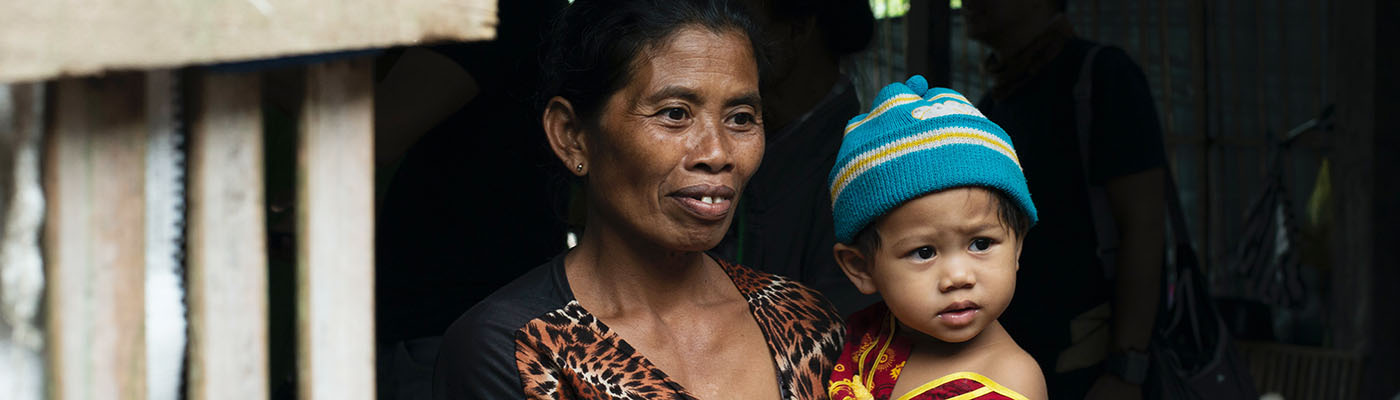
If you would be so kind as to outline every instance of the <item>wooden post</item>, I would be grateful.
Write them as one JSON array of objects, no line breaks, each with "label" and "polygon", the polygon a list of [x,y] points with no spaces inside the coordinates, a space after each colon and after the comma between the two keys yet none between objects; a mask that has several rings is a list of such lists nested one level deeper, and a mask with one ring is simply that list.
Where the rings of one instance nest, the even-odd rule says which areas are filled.
[{"label": "wooden post", "polygon": [[146,129],[143,80],[140,74],[127,73],[92,79],[73,79],[58,81],[45,157],[45,193],[48,204],[43,240],[48,279],[47,308],[52,396],[56,399],[146,399],[144,312],[144,186]]},{"label": "wooden post", "polygon": [[0,380],[0,392],[13,400],[40,400],[45,393],[44,378],[45,372],[44,331],[40,313],[44,292],[44,277],[39,235],[43,225],[44,202],[40,180],[40,152],[44,126],[43,107],[45,95],[44,85],[37,83],[0,85],[0,291],[6,299],[0,304],[0,351],[0,371],[5,371]]},{"label": "wooden post", "polygon": [[374,338],[373,235],[374,197],[371,62],[365,58],[347,61],[333,61],[308,67],[305,95],[301,112],[298,151],[298,300],[298,363],[300,399],[371,399],[375,394]]},{"label": "wooden post", "polygon": [[[1400,140],[1396,133],[1400,118],[1395,111],[1400,109],[1400,79],[1393,74],[1400,65],[1400,57],[1393,49],[1394,38],[1400,34],[1400,28],[1395,25],[1396,18],[1400,16],[1400,5],[1393,1],[1377,1],[1374,6],[1375,12],[1369,16],[1374,32],[1368,43],[1374,58],[1372,69],[1374,76],[1372,112],[1372,156],[1375,180],[1371,183],[1373,199],[1371,222],[1373,229],[1371,274],[1365,275],[1371,286],[1367,291],[1370,314],[1360,316],[1370,321],[1369,334],[1372,344],[1362,380],[1368,388],[1359,395],[1363,398],[1382,398],[1400,393],[1400,384],[1395,378],[1400,375],[1400,321],[1396,317],[1400,307],[1391,296],[1400,291],[1400,259],[1394,252],[1393,245],[1400,241],[1400,195],[1396,189],[1400,184],[1400,162],[1395,155],[1400,149]],[[1342,250],[1334,246],[1333,251]]]},{"label": "wooden post", "polygon": [[1389,250],[1395,243],[1385,243],[1377,249],[1375,241],[1375,147],[1376,87],[1376,0],[1332,2],[1329,25],[1332,30],[1330,35],[1334,73],[1335,127],[1332,133],[1331,182],[1336,205],[1332,247],[1332,314],[1333,340],[1339,348],[1352,348],[1364,353],[1370,350],[1370,320],[1373,258],[1377,251]]},{"label": "wooden post", "polygon": [[146,274],[145,298],[147,390],[149,400],[179,400],[188,346],[188,330],[183,261],[185,199],[185,150],[180,142],[178,112],[178,72],[171,70],[158,70],[145,72],[147,123],[148,132],[146,150],[145,192]]},{"label": "wooden post", "polygon": [[[1174,87],[1171,80],[1173,68],[1172,59],[1169,45],[1170,41],[1168,33],[1168,0],[1158,0],[1158,10],[1157,25],[1161,76],[1163,105],[1163,124],[1164,138],[1175,138],[1175,122],[1174,113],[1175,105],[1173,101]],[[1174,153],[1176,149],[1168,148],[1169,153]]]},{"label": "wooden post", "polygon": [[951,68],[951,10],[948,0],[912,0],[910,9],[905,18],[907,38],[906,45],[906,63],[907,75],[922,74],[932,85],[953,87]]},{"label": "wooden post", "polygon": [[208,73],[197,79],[189,146],[189,192],[188,265],[191,332],[188,394],[191,399],[264,399],[269,396],[268,371],[267,260],[264,206],[262,122],[260,77],[256,74]]},{"label": "wooden post", "polygon": [[1211,36],[1207,29],[1209,25],[1207,3],[1203,0],[1188,0],[1190,57],[1190,74],[1193,88],[1190,92],[1192,97],[1194,125],[1192,129],[1192,136],[1199,139],[1202,163],[1198,171],[1198,185],[1200,216],[1198,225],[1204,234],[1196,239],[1199,246],[1199,256],[1202,260],[1207,271],[1214,267],[1215,253],[1221,241],[1220,234],[1218,193],[1215,189],[1218,183],[1213,172],[1215,151],[1213,147],[1213,137],[1210,132],[1212,126],[1210,113],[1210,76],[1208,67],[1212,47]]}]

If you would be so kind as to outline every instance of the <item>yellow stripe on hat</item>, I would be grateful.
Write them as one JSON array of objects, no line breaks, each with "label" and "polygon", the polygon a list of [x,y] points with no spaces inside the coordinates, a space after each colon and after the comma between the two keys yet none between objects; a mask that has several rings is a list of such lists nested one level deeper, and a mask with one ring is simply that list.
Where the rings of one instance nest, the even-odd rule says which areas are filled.
[{"label": "yellow stripe on hat", "polygon": [[932,102],[944,98],[951,98],[959,100],[965,103],[972,104],[965,97],[959,94],[955,93],[942,93],[926,100]]},{"label": "yellow stripe on hat", "polygon": [[921,96],[906,93],[894,96],[888,99],[877,106],[863,119],[851,123],[846,127],[845,132],[847,134],[857,127],[871,120],[892,108],[917,101],[922,100]]},{"label": "yellow stripe on hat", "polygon": [[843,167],[831,189],[831,197],[833,204],[848,184],[865,172],[884,163],[910,153],[953,144],[968,144],[981,146],[996,151],[1012,160],[1020,168],[1019,159],[1010,145],[995,135],[969,127],[947,127],[904,138],[868,151],[854,158]]}]

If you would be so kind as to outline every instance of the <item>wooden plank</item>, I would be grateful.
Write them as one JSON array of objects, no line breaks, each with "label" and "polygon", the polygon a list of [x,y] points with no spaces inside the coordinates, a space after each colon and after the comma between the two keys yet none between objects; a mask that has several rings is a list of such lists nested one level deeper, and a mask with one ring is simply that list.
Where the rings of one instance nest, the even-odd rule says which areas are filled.
[{"label": "wooden plank", "polygon": [[952,36],[951,28],[952,24],[950,5],[948,1],[911,0],[909,11],[906,15],[906,65],[907,75],[923,74],[932,85],[954,87],[951,70]]},{"label": "wooden plank", "polygon": [[1103,24],[1100,17],[1100,13],[1101,9],[1099,0],[1091,0],[1092,36],[1091,40],[1102,42],[1104,37],[1101,34],[1101,28]]},{"label": "wooden plank", "polygon": [[147,137],[145,179],[145,211],[146,257],[145,296],[147,391],[149,400],[176,400],[181,398],[181,385],[184,379],[188,332],[183,251],[184,247],[185,150],[177,129],[181,126],[177,120],[177,72],[170,70],[145,71]]},{"label": "wooden plank", "polygon": [[1370,357],[1362,368],[1362,379],[1364,390],[1359,395],[1364,398],[1394,397],[1400,390],[1400,338],[1400,305],[1389,296],[1400,291],[1400,260],[1391,244],[1400,243],[1400,211],[1395,208],[1400,202],[1400,162],[1395,155],[1400,149],[1396,126],[1400,123],[1400,101],[1394,93],[1400,86],[1400,78],[1394,74],[1400,67],[1400,57],[1394,50],[1395,37],[1400,37],[1400,28],[1395,25],[1400,19],[1400,4],[1394,1],[1379,1],[1374,4],[1372,44],[1374,80],[1372,113],[1373,141],[1370,147],[1374,164],[1372,224],[1373,228],[1371,274],[1366,276],[1371,296],[1369,314],[1361,316],[1370,322],[1369,335],[1373,342],[1370,349]]},{"label": "wooden plank", "polygon": [[1175,120],[1174,113],[1175,105],[1173,98],[1175,88],[1171,79],[1174,68],[1170,51],[1168,29],[1169,23],[1168,0],[1157,0],[1158,8],[1157,26],[1161,75],[1163,103],[1164,137],[1171,138],[1175,137]]},{"label": "wooden plank", "polygon": [[374,200],[371,61],[361,59],[323,63],[308,67],[305,96],[301,111],[298,150],[297,262],[298,266],[298,362],[300,399],[370,399],[374,392],[373,224]]},{"label": "wooden plank", "polygon": [[[905,69],[907,75],[923,74],[931,85],[950,87],[950,83],[945,79],[941,80],[931,75],[930,66],[930,54],[928,53],[930,36],[930,0],[909,0],[910,8],[904,17],[905,39]],[[946,5],[946,1],[941,3]],[[942,25],[946,29],[946,24]]]},{"label": "wooden plank", "polygon": [[146,399],[144,315],[144,178],[146,133],[143,78],[141,74],[119,74],[100,79],[65,80],[57,82],[45,160],[45,192],[48,205],[43,240],[46,263],[51,392],[55,399]]},{"label": "wooden plank", "polygon": [[[1348,306],[1333,308],[1329,325],[1333,330],[1332,342],[1343,348],[1350,346],[1363,352],[1370,351],[1371,341],[1379,339],[1370,336],[1373,301],[1371,282],[1376,251],[1394,246],[1390,242],[1376,248],[1377,217],[1374,213],[1376,209],[1376,116],[1377,74],[1381,72],[1376,69],[1376,0],[1331,2],[1328,25],[1332,30],[1328,37],[1333,76],[1330,82],[1335,82],[1330,98],[1335,99],[1334,130],[1330,133],[1335,150],[1330,154],[1335,217],[1330,253],[1332,260],[1332,304]],[[1339,60],[1358,60],[1352,63]]]},{"label": "wooden plank", "polygon": [[1210,93],[1211,88],[1208,71],[1211,37],[1207,29],[1208,16],[1207,3],[1203,0],[1188,0],[1189,25],[1190,55],[1191,82],[1194,87],[1191,91],[1195,125],[1192,129],[1195,137],[1202,138],[1201,150],[1202,160],[1197,179],[1199,198],[1203,199],[1198,224],[1205,233],[1204,237],[1195,239],[1200,247],[1199,252],[1207,272],[1213,265],[1215,250],[1221,247],[1220,243],[1219,206],[1218,195],[1216,190],[1217,184],[1214,171],[1214,152],[1210,142],[1214,139],[1210,133],[1211,117],[1209,113]]},{"label": "wooden plank", "polygon": [[0,391],[12,400],[40,400],[45,394],[44,326],[40,315],[44,291],[44,278],[39,235],[43,225],[44,202],[40,180],[40,160],[45,90],[42,84],[0,85],[0,291],[5,299],[0,304],[0,370],[5,372],[0,377]]},{"label": "wooden plank", "polygon": [[[1274,4],[1278,19],[1274,20],[1277,35],[1276,44],[1278,51],[1278,59],[1275,65],[1278,72],[1278,91],[1276,100],[1282,111],[1277,113],[1276,120],[1279,133],[1285,133],[1305,118],[1299,118],[1295,116],[1298,109],[1291,100],[1294,89],[1291,84],[1289,63],[1294,59],[1293,54],[1296,50],[1288,40],[1288,32],[1291,26],[1300,26],[1302,21],[1296,21],[1290,25],[1289,10],[1283,0],[1276,0]],[[1304,113],[1315,113],[1315,110],[1309,110]]]},{"label": "wooden plank", "polygon": [[189,143],[189,193],[188,264],[191,331],[188,395],[192,399],[266,399],[270,394],[268,379],[267,257],[263,186],[263,156],[260,76],[256,74],[209,73],[198,78]]},{"label": "wooden plank", "polygon": [[492,38],[497,21],[495,0],[314,0],[292,1],[254,0],[60,0],[52,1],[0,1],[0,82],[45,79],[57,76],[90,74],[111,69],[145,69],[369,48],[447,40],[483,40]]}]

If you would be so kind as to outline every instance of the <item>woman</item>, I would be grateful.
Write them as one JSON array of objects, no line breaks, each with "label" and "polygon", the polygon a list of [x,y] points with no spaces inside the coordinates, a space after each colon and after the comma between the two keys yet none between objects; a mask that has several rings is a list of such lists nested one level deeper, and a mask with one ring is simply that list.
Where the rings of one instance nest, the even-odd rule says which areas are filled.
[{"label": "woman", "polygon": [[794,282],[733,265],[703,253],[720,242],[731,221],[740,190],[758,167],[764,148],[758,66],[751,25],[737,7],[722,0],[577,0],[562,13],[545,60],[543,126],[555,155],[585,186],[587,226],[575,248],[516,280],[468,311],[446,333],[434,377],[435,398],[825,398],[824,381],[839,350],[842,327],[838,316],[820,294]]}]

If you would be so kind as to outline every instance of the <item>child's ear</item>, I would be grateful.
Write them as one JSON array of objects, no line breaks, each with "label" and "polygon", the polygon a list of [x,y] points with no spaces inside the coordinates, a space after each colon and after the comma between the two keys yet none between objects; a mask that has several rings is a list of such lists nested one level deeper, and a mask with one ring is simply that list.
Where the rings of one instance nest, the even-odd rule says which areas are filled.
[{"label": "child's ear", "polygon": [[1025,237],[1023,234],[1016,242],[1016,248],[1015,246],[1016,256],[1016,270],[1019,271],[1019,263],[1021,256]]},{"label": "child's ear", "polygon": [[836,243],[833,250],[836,261],[846,275],[862,294],[876,294],[876,286],[870,273],[872,265],[871,258],[862,253],[859,249],[842,243]]}]

